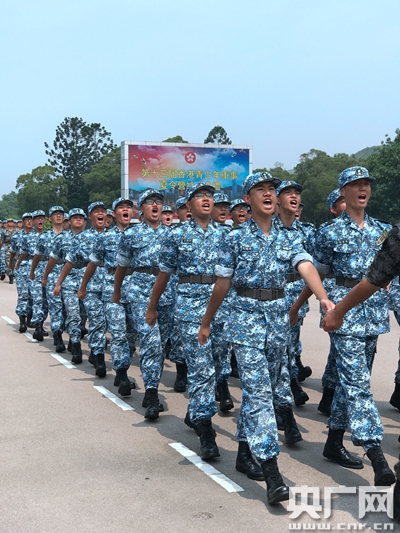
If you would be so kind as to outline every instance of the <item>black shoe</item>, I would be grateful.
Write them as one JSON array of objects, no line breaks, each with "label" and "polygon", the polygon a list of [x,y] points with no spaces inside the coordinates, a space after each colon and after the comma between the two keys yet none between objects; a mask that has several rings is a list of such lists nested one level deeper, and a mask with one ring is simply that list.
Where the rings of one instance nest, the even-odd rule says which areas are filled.
[{"label": "black shoe", "polygon": [[292,378],[294,379],[291,379],[290,385],[294,400],[296,406],[300,406],[305,404],[309,399],[309,397],[307,393],[303,390],[299,383],[297,378]]},{"label": "black shoe", "polygon": [[94,366],[96,369],[96,358],[95,353],[94,355],[92,348],[91,350],[88,358],[88,362]]},{"label": "black shoe", "polygon": [[187,367],[185,363],[176,363],[176,372],[177,370],[176,378],[174,384],[174,388],[175,392],[185,392],[186,390],[186,385],[187,381],[186,377],[187,373]]},{"label": "black shoe", "polygon": [[234,350],[232,349],[230,353],[231,353],[231,361],[230,359],[231,367],[231,372],[230,376],[234,378],[239,379],[239,374],[237,362]]},{"label": "black shoe", "polygon": [[216,433],[212,426],[211,419],[202,419],[196,426],[196,432],[200,438],[200,454],[201,458],[205,460],[215,458],[220,456],[219,450],[216,441]]},{"label": "black shoe", "polygon": [[[118,393],[122,396],[130,396],[131,394],[131,383],[128,378],[127,373],[127,369],[125,368],[121,368],[116,371],[116,378],[118,378]],[[116,380],[115,378],[114,385]]]},{"label": "black shoe", "polygon": [[3,281],[5,279],[6,275],[3,271],[0,276],[0,280]]},{"label": "black shoe", "polygon": [[155,388],[150,388],[146,390],[144,399],[142,403],[142,407],[146,407],[146,411],[144,417],[151,420],[158,419],[160,410],[159,407],[160,404],[158,396],[158,390]]},{"label": "black shoe", "polygon": [[82,362],[82,353],[81,344],[82,343],[79,342],[75,343],[71,343],[72,350],[71,352],[72,356],[71,358],[71,362],[75,364],[81,364]]},{"label": "black shoe", "polygon": [[27,317],[27,327],[31,329],[35,329],[36,327],[36,325],[32,323],[32,314],[28,314]]},{"label": "black shoe", "polygon": [[196,425],[191,421],[190,417],[189,412],[186,412],[185,419],[184,418],[184,423],[190,428],[196,430]]},{"label": "black shoe", "polygon": [[71,353],[72,353],[72,348],[73,344],[70,338],[68,343],[67,350],[68,351]]},{"label": "black shoe", "polygon": [[[120,383],[120,377],[117,373],[114,379],[114,386],[115,386],[119,387]],[[130,380],[128,376],[128,380],[130,384],[130,388],[131,390],[136,389],[136,384],[135,382]]]},{"label": "black shoe", "polygon": [[254,458],[250,450],[247,442],[242,442],[242,440],[239,444],[239,448],[236,460],[236,470],[242,473],[246,474],[249,479],[261,481],[265,481],[263,470]]},{"label": "black shoe", "polygon": [[261,467],[264,474],[265,479],[267,486],[267,499],[269,504],[272,505],[289,499],[289,488],[284,482],[278,468],[277,462],[277,458],[275,456],[274,458],[261,462]]},{"label": "black shoe", "polygon": [[281,406],[276,409],[277,414],[281,417],[284,428],[285,441],[288,446],[292,445],[303,440],[294,417],[292,407],[291,405],[284,405],[286,406]]},{"label": "black shoe", "polygon": [[299,357],[296,357],[296,365],[298,369],[298,374],[297,378],[299,382],[303,382],[306,378],[311,376],[312,374],[312,370],[310,366],[304,366],[302,363],[300,355]]},{"label": "black shoe", "polygon": [[40,324],[37,324],[34,332],[33,335],[32,335],[35,340],[39,341],[39,342],[44,340],[43,333]]},{"label": "black shoe", "polygon": [[396,383],[394,392],[393,392],[389,402],[392,406],[396,408],[400,411],[400,384]]},{"label": "black shoe", "polygon": [[318,410],[322,413],[326,415],[330,416],[331,412],[331,407],[334,395],[335,389],[324,387],[323,391],[323,395],[318,406]]},{"label": "black shoe", "polygon": [[43,322],[42,321],[40,325],[41,327],[43,336],[46,337],[50,336],[49,335],[49,333],[45,330],[43,326]]},{"label": "black shoe", "polygon": [[10,275],[9,278],[9,284],[13,284],[14,280],[14,275]]},{"label": "black shoe", "polygon": [[222,383],[218,384],[217,385],[217,389],[219,396],[219,407],[222,412],[225,412],[230,410],[234,408],[234,406],[229,390],[227,381],[223,381]]},{"label": "black shoe", "polygon": [[22,316],[18,318],[20,318],[20,322],[19,331],[21,333],[25,333],[27,330],[26,316]]},{"label": "black shoe", "polygon": [[105,361],[104,354],[97,354],[95,357],[95,366],[96,370],[95,374],[100,378],[104,378],[106,375],[106,366]]},{"label": "black shoe", "polygon": [[367,455],[371,462],[374,470],[374,486],[390,486],[395,483],[396,480],[393,471],[390,469],[380,446],[377,446],[372,448],[367,451]]},{"label": "black shoe", "polygon": [[62,337],[62,333],[59,331],[57,331],[53,333],[53,337],[54,343],[56,350],[57,353],[61,353],[65,351],[66,350]]},{"label": "black shoe", "polygon": [[[142,407],[147,408],[149,405],[149,400],[147,396],[146,398],[146,393],[142,401]],[[159,412],[164,412],[165,409],[163,404],[159,402],[158,404],[158,408]],[[152,390],[156,390],[158,389],[154,389]],[[158,395],[158,390],[157,393]],[[149,388],[148,390],[150,390]]]},{"label": "black shoe", "polygon": [[351,454],[347,451],[343,444],[343,440],[344,430],[335,430],[329,429],[328,438],[325,444],[323,452],[323,456],[332,461],[344,467],[352,469],[362,469],[364,466],[362,460]]}]

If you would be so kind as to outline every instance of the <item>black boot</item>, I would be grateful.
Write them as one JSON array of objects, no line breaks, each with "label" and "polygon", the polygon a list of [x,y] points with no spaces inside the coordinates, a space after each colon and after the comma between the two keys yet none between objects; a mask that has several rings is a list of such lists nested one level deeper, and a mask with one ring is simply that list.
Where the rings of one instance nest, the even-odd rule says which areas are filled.
[{"label": "black boot", "polygon": [[303,440],[294,417],[292,407],[291,405],[284,405],[286,406],[281,406],[276,409],[277,414],[281,417],[284,428],[285,441],[287,445],[292,445],[298,442]]},{"label": "black boot", "polygon": [[186,390],[186,382],[187,367],[185,363],[176,363],[176,372],[177,370],[176,378],[174,384],[174,390],[177,392],[185,392]]},{"label": "black boot", "polygon": [[190,416],[188,411],[187,411],[185,416],[184,423],[190,428],[196,430],[196,428],[195,424],[191,421]]},{"label": "black boot", "polygon": [[10,274],[12,275],[9,275],[9,284],[13,284],[14,280],[14,275]]},{"label": "black boot", "polygon": [[105,361],[104,354],[98,354],[94,357],[96,358],[96,362],[95,366],[96,370],[95,374],[100,378],[104,378],[106,375],[106,366]]},{"label": "black boot", "polygon": [[236,461],[236,470],[247,475],[248,478],[253,480],[264,481],[265,479],[262,468],[260,466],[256,461],[253,456],[251,452],[247,442],[240,441]]},{"label": "black boot", "polygon": [[330,416],[331,412],[331,407],[334,395],[335,389],[326,387],[324,387],[323,391],[323,395],[318,406],[318,410],[322,413],[327,415]]},{"label": "black boot", "polygon": [[377,446],[372,448],[367,451],[367,455],[371,462],[374,470],[374,484],[377,488],[377,486],[390,486],[396,482],[395,477],[393,471],[390,469],[380,446]]},{"label": "black boot", "polygon": [[390,403],[391,405],[399,410],[400,410],[400,385],[399,383],[395,383],[395,389],[390,399]]},{"label": "black boot", "polygon": [[43,324],[43,320],[40,324],[42,331],[42,333],[44,337],[48,337],[49,335],[49,333],[44,329]]},{"label": "black boot", "polygon": [[27,327],[26,318],[25,316],[20,316],[20,321],[19,332],[21,333],[25,333],[27,331]]},{"label": "black boot", "polygon": [[91,349],[88,360],[89,363],[96,367],[96,358],[95,354],[94,354],[92,349]]},{"label": "black boot", "polygon": [[232,348],[231,352],[231,361],[230,359],[231,367],[231,377],[238,379],[239,379],[239,374],[237,362],[235,352]]},{"label": "black boot", "polygon": [[219,406],[221,411],[224,412],[231,410],[234,406],[229,390],[227,381],[224,381],[216,386],[219,397]]},{"label": "black boot", "polygon": [[128,378],[127,373],[127,369],[125,368],[121,368],[116,371],[117,376],[118,380],[118,393],[122,396],[130,396],[131,394],[131,384]]},{"label": "black boot", "polygon": [[292,378],[290,384],[290,385],[294,400],[296,406],[300,406],[305,404],[309,399],[309,397],[307,393],[303,390],[299,383],[297,378]]},{"label": "black boot", "polygon": [[323,456],[332,461],[344,467],[352,469],[362,469],[364,466],[362,460],[351,454],[347,451],[343,444],[344,430],[339,429],[335,430],[329,429],[328,438],[325,444],[323,452]]},{"label": "black boot", "polygon": [[36,327],[36,325],[32,323],[32,314],[29,314],[28,312],[27,319],[27,326],[28,328],[35,329]]},{"label": "black boot", "polygon": [[205,460],[215,458],[220,456],[219,450],[216,441],[216,433],[212,426],[211,419],[203,419],[197,424],[195,424],[195,428],[196,432],[200,438],[200,454],[201,458]]},{"label": "black boot", "polygon": [[400,457],[399,455],[399,460],[396,464],[394,468],[395,468],[396,478],[396,482],[393,493],[393,519],[399,522],[400,522]]},{"label": "black boot", "polygon": [[[114,379],[114,386],[115,386],[119,387],[120,383],[120,375],[117,373]],[[131,391],[132,389],[136,389],[136,384],[135,382],[130,380],[128,376],[127,377],[127,378],[129,382]]]},{"label": "black boot", "polygon": [[298,369],[298,374],[297,378],[299,382],[303,382],[306,378],[311,376],[312,374],[312,370],[310,366],[305,366],[302,364],[301,357],[299,356],[295,358],[296,362],[296,365]]},{"label": "black boot", "polygon": [[267,499],[269,504],[272,505],[289,499],[289,488],[284,482],[278,468],[277,461],[277,457],[261,462],[261,467],[264,474],[265,479],[267,486]]},{"label": "black boot", "polygon": [[71,349],[72,347],[71,353],[72,355],[71,362],[75,364],[81,364],[82,362],[82,353],[81,344],[82,343],[79,342],[75,343],[71,343]]},{"label": "black boot", "polygon": [[37,324],[34,332],[33,335],[32,335],[35,340],[39,341],[43,341],[44,339],[42,329],[40,324],[41,323]]},{"label": "black boot", "polygon": [[57,331],[53,333],[53,339],[56,350],[57,353],[61,353],[65,351],[66,350],[62,337],[62,333],[59,331]]},{"label": "black boot", "polygon": [[144,399],[141,406],[146,407],[146,411],[144,417],[153,420],[158,418],[160,410],[159,407],[160,404],[158,396],[158,390],[155,388],[150,388],[146,390]]},{"label": "black boot", "polygon": [[278,430],[283,431],[285,430],[284,425],[281,416],[275,411],[275,415],[277,427]]},{"label": "black boot", "polygon": [[4,280],[6,276],[5,272],[1,272],[0,276],[0,280],[2,281]]}]

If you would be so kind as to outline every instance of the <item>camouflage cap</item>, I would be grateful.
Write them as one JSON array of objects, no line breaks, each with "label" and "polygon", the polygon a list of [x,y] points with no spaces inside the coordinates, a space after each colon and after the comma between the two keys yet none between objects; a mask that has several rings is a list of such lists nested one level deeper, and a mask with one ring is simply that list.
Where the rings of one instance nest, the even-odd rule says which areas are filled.
[{"label": "camouflage cap", "polygon": [[162,213],[164,213],[168,212],[173,213],[173,210],[171,206],[169,205],[163,205],[162,209]]},{"label": "camouflage cap", "polygon": [[338,188],[334,190],[328,195],[326,200],[329,207],[329,208],[333,208],[334,205],[337,200],[341,197],[340,190],[339,188]]},{"label": "camouflage cap", "polygon": [[269,173],[265,171],[263,172],[258,172],[254,174],[247,176],[243,183],[243,194],[248,194],[251,189],[252,188],[259,183],[264,182],[271,182],[276,189],[282,181],[277,178],[271,177],[273,176]]},{"label": "camouflage cap", "polygon": [[32,216],[33,218],[41,216],[45,217],[45,212],[42,210],[37,210],[33,212],[32,211]]},{"label": "camouflage cap", "polygon": [[139,195],[138,200],[139,206],[141,206],[148,197],[154,196],[158,197],[162,199],[164,198],[164,194],[157,190],[149,188],[144,191]]},{"label": "camouflage cap", "polygon": [[177,199],[175,203],[176,210],[177,210],[183,206],[186,205],[186,201],[187,201],[185,197],[181,197]]},{"label": "camouflage cap", "polygon": [[282,190],[289,188],[293,188],[297,190],[297,191],[301,193],[303,189],[301,185],[294,181],[290,180],[285,180],[280,183],[280,184],[276,189],[276,193],[278,197]]},{"label": "camouflage cap", "polygon": [[215,190],[216,189],[212,186],[204,182],[198,182],[192,184],[186,189],[185,194],[186,201],[189,201],[196,192],[200,190],[204,189],[214,194]]},{"label": "camouflage cap", "polygon": [[367,179],[370,181],[375,181],[375,178],[370,177],[367,169],[363,167],[359,166],[354,166],[356,167],[351,167],[346,169],[342,172],[340,174],[338,179],[339,189],[343,187],[349,183],[355,181],[362,179]]},{"label": "camouflage cap", "polygon": [[49,217],[51,217],[55,212],[59,211],[63,213],[64,213],[64,211],[63,207],[59,206],[52,206],[49,210]]},{"label": "camouflage cap", "polygon": [[69,214],[68,213],[64,213],[64,221],[68,221],[69,219]]},{"label": "camouflage cap", "polygon": [[113,216],[113,210],[111,209],[107,209],[107,216]]},{"label": "camouflage cap", "polygon": [[[130,207],[133,207],[133,202],[131,199],[122,197],[120,197],[115,200],[114,201],[112,205],[112,209],[110,214],[112,214],[112,211],[115,211],[116,207],[121,204],[126,203],[130,205]],[[109,209],[108,211],[107,209],[107,215],[108,213]]]},{"label": "camouflage cap", "polygon": [[70,218],[75,215],[80,215],[87,219],[86,213],[85,213],[83,209],[79,208],[71,208],[69,212],[69,218]]},{"label": "camouflage cap", "polygon": [[249,210],[250,206],[242,199],[238,198],[239,199],[234,199],[230,204],[229,208],[229,212],[233,212],[232,211],[235,206],[242,205],[247,209],[245,210]]},{"label": "camouflage cap", "polygon": [[143,212],[139,210],[138,213],[138,217],[143,217]]},{"label": "camouflage cap", "polygon": [[88,207],[88,214],[90,215],[94,208],[95,209],[96,207],[100,207],[104,208],[105,211],[106,209],[106,205],[101,201],[94,201],[96,202],[92,202]]},{"label": "camouflage cap", "polygon": [[26,218],[33,218],[32,215],[32,213],[28,212],[24,213],[22,216],[22,220],[24,220]]},{"label": "camouflage cap", "polygon": [[214,206],[216,204],[230,204],[229,198],[227,194],[219,192],[218,192],[213,195],[214,202]]}]

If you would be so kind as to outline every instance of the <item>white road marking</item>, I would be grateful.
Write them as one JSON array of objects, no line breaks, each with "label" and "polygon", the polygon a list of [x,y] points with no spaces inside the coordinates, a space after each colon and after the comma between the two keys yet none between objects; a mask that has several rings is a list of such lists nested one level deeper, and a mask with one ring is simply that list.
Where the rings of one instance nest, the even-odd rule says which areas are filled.
[{"label": "white road marking", "polygon": [[[25,336],[32,342],[35,343],[39,342],[37,340],[33,339],[32,334],[28,332],[24,333],[24,335]],[[3,320],[5,320],[8,324],[12,325],[16,325],[16,322],[15,322],[6,316],[2,316]]]},{"label": "white road marking", "polygon": [[34,343],[35,343],[39,342],[37,340],[33,338],[32,334],[28,332],[27,332],[23,334],[25,335],[23,336],[25,336]]},{"label": "white road marking", "polygon": [[14,325],[17,323],[15,322],[6,316],[2,316],[3,320],[4,320],[8,323]]},{"label": "white road marking", "polygon": [[76,366],[75,366],[70,362],[65,359],[61,356],[56,353],[50,353],[50,355],[66,367],[66,368],[71,369],[76,369]]},{"label": "white road marking", "polygon": [[226,490],[231,493],[244,491],[244,489],[224,475],[212,466],[206,462],[202,460],[199,456],[192,451],[181,443],[177,442],[175,443],[169,443],[169,445],[198,468]]},{"label": "white road marking", "polygon": [[126,403],[103,386],[94,386],[94,388],[100,392],[100,393],[111,401],[123,410],[125,411],[129,411],[130,410],[135,411],[135,409],[131,406]]}]

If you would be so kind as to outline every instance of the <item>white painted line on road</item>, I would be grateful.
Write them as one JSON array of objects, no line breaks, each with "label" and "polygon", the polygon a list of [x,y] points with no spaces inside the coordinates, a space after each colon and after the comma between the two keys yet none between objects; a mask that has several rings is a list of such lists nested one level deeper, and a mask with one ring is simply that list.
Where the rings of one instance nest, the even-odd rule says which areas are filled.
[{"label": "white painted line on road", "polygon": [[104,396],[110,400],[119,407],[123,410],[126,411],[130,410],[135,411],[135,409],[131,406],[126,403],[103,386],[95,386],[93,387],[97,390]]},{"label": "white painted line on road", "polygon": [[198,468],[226,490],[231,493],[244,491],[244,489],[224,475],[212,466],[206,462],[202,461],[200,457],[188,448],[181,443],[169,443],[169,445]]},{"label": "white painted line on road", "polygon": [[76,366],[75,366],[71,363],[65,359],[61,356],[56,353],[50,353],[50,355],[66,367],[66,368],[71,369],[76,369]]},{"label": "white painted line on road", "polygon": [[6,316],[2,316],[3,320],[4,320],[8,323],[14,325],[17,323],[15,322]]},{"label": "white painted line on road", "polygon": [[27,332],[23,334],[25,335],[23,336],[25,336],[34,343],[35,343],[39,342],[37,340],[33,338],[32,334],[28,332]]}]

